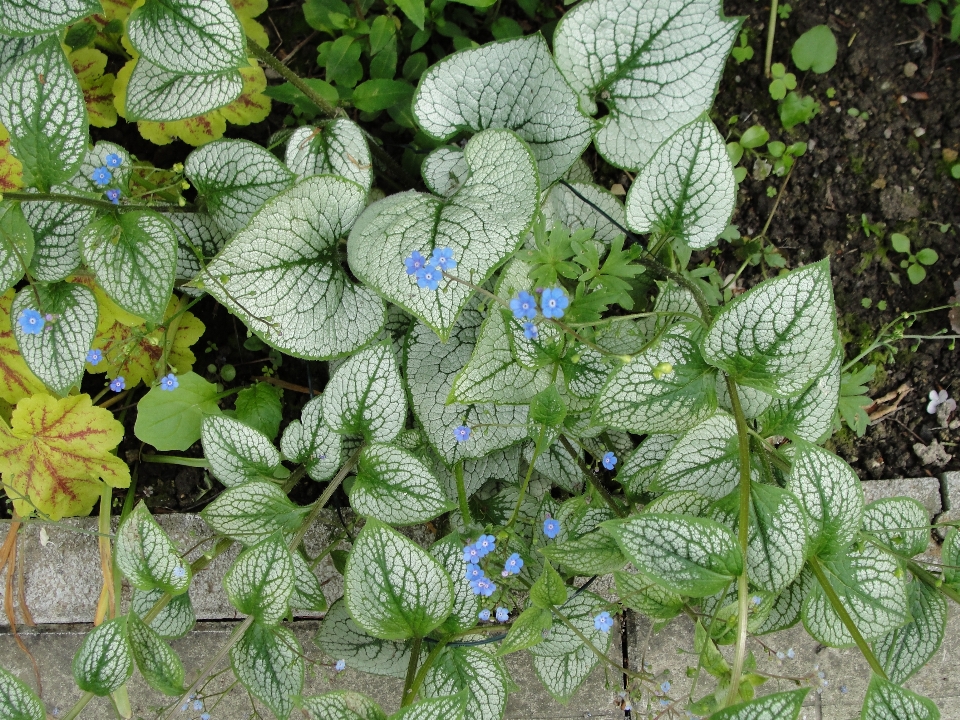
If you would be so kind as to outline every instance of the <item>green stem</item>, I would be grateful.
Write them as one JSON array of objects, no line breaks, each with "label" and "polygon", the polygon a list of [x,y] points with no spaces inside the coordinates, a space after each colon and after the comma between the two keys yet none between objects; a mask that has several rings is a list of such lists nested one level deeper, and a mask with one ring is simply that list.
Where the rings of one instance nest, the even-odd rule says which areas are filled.
[{"label": "green stem", "polygon": [[67,203],[88,206],[113,212],[119,209],[124,211],[143,210],[151,210],[160,212],[181,213],[189,213],[196,212],[196,207],[189,203],[183,206],[171,204],[152,205],[128,204],[115,205],[109,201],[105,200],[61,193],[53,193],[3,192],[4,199],[17,200],[22,202],[39,201],[49,201]]},{"label": "green stem", "polygon": [[266,65],[275,71],[282,77],[303,93],[326,117],[331,119],[344,116],[344,112],[336,107],[331,105],[301,78],[266,49],[260,46],[252,40],[248,40],[247,47],[249,52]]},{"label": "green stem", "polygon": [[415,679],[422,641],[422,637],[414,637],[403,689],[401,703],[401,707],[409,706],[413,702],[415,695],[413,691],[413,686]]},{"label": "green stem", "polygon": [[[443,639],[434,646],[417,673],[415,678],[409,690],[409,696],[411,699],[416,697],[424,681],[429,670],[432,666],[451,638],[449,637]],[[408,696],[404,695],[405,699]]]},{"label": "green stem", "polygon": [[589,482],[598,492],[607,504],[616,515],[621,518],[627,517],[628,513],[616,500],[608,490],[602,486],[594,476],[590,469],[583,461],[576,450],[565,436],[561,434],[559,440],[569,454],[577,463],[580,468],[586,476]]},{"label": "green stem", "polygon": [[321,496],[314,504],[309,515],[293,537],[289,546],[291,551],[295,551],[312,524],[337,488],[357,463],[363,446],[356,449],[337,474],[328,484]]},{"label": "green stem", "polygon": [[749,518],[751,483],[750,460],[750,439],[749,430],[740,401],[736,382],[727,374],[726,381],[733,412],[737,426],[740,476],[739,487],[740,501],[739,505],[738,540],[743,558],[743,570],[738,580],[738,633],[729,689],[725,704],[727,708],[739,699],[739,686],[746,654],[746,647],[749,606],[749,595],[747,562],[749,538]]},{"label": "green stem", "polygon": [[811,557],[807,562],[813,572],[831,605],[852,637],[873,671],[884,680],[888,679],[884,670],[877,660],[870,647],[861,634],[826,575],[817,557]]},{"label": "green stem", "polygon": [[141,456],[141,461],[150,463],[163,464],[171,464],[191,467],[206,468],[210,467],[209,462],[204,458],[194,458],[179,456],[150,454]]},{"label": "green stem", "polygon": [[507,529],[511,528],[518,518],[521,506],[524,499],[531,478],[535,463],[541,452],[546,430],[546,425],[542,423],[539,434],[535,445],[534,452],[529,464],[527,473],[521,486],[516,505],[514,510],[506,526]]},{"label": "green stem", "polygon": [[932,588],[938,590],[956,603],[960,605],[960,593],[954,588],[942,582],[942,580],[926,570],[914,561],[908,559],[907,564],[908,568],[913,575]]},{"label": "green stem", "polygon": [[93,693],[89,692],[85,692],[67,714],[61,720],[75,720],[80,714],[87,704],[95,697]]},{"label": "green stem", "polygon": [[463,462],[462,460],[455,463],[454,472],[456,480],[458,499],[460,510],[465,527],[470,526],[473,522],[470,511],[464,481]]},{"label": "green stem", "polygon": [[778,0],[771,0],[770,14],[769,18],[765,56],[764,65],[764,74],[766,78],[771,78],[771,68],[773,48],[776,26],[778,6]]}]

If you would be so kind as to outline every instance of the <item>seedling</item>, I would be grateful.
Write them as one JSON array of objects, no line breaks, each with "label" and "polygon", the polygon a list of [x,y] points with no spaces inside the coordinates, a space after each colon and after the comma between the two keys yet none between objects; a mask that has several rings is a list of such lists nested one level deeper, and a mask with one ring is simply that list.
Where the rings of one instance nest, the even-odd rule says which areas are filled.
[{"label": "seedling", "polygon": [[804,71],[810,70],[818,74],[826,73],[835,66],[837,58],[837,43],[832,31],[825,25],[818,25],[803,33],[794,44],[791,51],[793,61],[797,68]]},{"label": "seedling", "polygon": [[745,27],[739,34],[739,45],[734,47],[730,52],[739,65],[753,58],[754,54],[754,50],[748,43],[748,31]]},{"label": "seedling", "polygon": [[930,248],[922,248],[915,254],[911,253],[910,240],[907,236],[899,233],[892,233],[891,238],[891,245],[896,252],[903,253],[909,256],[900,262],[900,267],[906,269],[908,278],[914,286],[925,279],[927,272],[924,266],[931,266],[936,263],[939,258],[936,252]]},{"label": "seedling", "polygon": [[785,66],[781,63],[774,63],[771,67],[771,74],[773,79],[769,86],[769,92],[771,97],[775,100],[781,100],[785,97],[788,90],[794,90],[798,84],[794,74],[786,72]]}]

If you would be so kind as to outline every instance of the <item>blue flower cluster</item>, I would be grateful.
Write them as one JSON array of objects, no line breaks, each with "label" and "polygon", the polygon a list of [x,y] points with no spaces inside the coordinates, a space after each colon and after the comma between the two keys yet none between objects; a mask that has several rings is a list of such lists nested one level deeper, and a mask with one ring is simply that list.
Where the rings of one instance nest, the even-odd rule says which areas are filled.
[{"label": "blue flower cluster", "polygon": [[[533,321],[537,314],[537,301],[534,295],[525,291],[519,291],[515,297],[511,299],[509,304],[515,319],[522,321],[524,336],[528,339],[537,339],[538,335],[537,327]],[[542,292],[541,303],[541,310],[544,317],[550,319],[557,319],[563,317],[565,308],[569,307],[569,300],[561,286],[537,291]]]},{"label": "blue flower cluster", "polygon": [[[105,165],[96,169],[91,173],[90,178],[94,184],[100,187],[107,187],[113,180],[113,174],[110,170],[119,167],[122,163],[122,157],[115,153],[109,153],[105,159]],[[104,191],[106,197],[112,204],[117,205],[121,196],[121,191],[115,188],[111,188]]]},{"label": "blue flower cluster", "polygon": [[426,258],[418,251],[414,251],[404,260],[407,274],[415,277],[419,287],[433,291],[437,290],[444,272],[455,269],[457,265],[452,248],[435,248],[430,258]]},{"label": "blue flower cluster", "polygon": [[502,574],[503,577],[507,577],[511,575],[519,574],[524,564],[523,560],[517,553],[513,553],[506,562]]},{"label": "blue flower cluster", "polygon": [[474,594],[490,597],[496,590],[496,586],[490,579],[485,576],[484,571],[479,565],[479,561],[495,550],[496,540],[493,535],[481,535],[476,542],[464,548],[464,559],[467,564],[465,575]]}]

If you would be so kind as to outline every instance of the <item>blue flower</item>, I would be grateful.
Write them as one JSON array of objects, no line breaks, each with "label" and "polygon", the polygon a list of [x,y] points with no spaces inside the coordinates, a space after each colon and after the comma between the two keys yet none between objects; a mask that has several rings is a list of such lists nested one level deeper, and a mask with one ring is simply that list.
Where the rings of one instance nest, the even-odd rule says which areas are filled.
[{"label": "blue flower", "polygon": [[477,564],[482,557],[480,550],[474,545],[472,544],[465,547],[463,552],[465,561],[469,564]]},{"label": "blue flower", "polygon": [[457,264],[453,257],[453,252],[452,248],[446,247],[444,248],[438,248],[434,249],[429,262],[430,265],[438,268],[443,271],[448,271],[456,268]]},{"label": "blue flower", "polygon": [[560,533],[561,529],[560,523],[556,520],[548,517],[544,522],[543,527],[543,532],[548,538],[553,539]]},{"label": "blue flower", "polygon": [[481,535],[475,544],[481,555],[481,557],[484,557],[495,549],[495,537],[491,535]]},{"label": "blue flower", "polygon": [[178,387],[179,383],[177,377],[172,373],[170,373],[160,380],[160,389],[164,391],[173,391]]},{"label": "blue flower", "polygon": [[426,258],[418,251],[413,251],[411,255],[404,260],[406,267],[406,273],[409,275],[413,275],[422,268],[426,267]]},{"label": "blue flower", "polygon": [[203,701],[200,699],[196,699],[193,703],[193,709],[197,711],[199,711],[203,709]]},{"label": "blue flower", "polygon": [[564,314],[564,310],[569,304],[569,300],[561,287],[544,289],[541,300],[542,314],[548,318],[561,318]]},{"label": "blue flower", "polygon": [[671,683],[667,680],[662,683],[660,687],[662,692],[664,693],[668,693],[670,691],[671,687]]},{"label": "blue flower", "polygon": [[205,712],[200,715],[200,720],[210,720],[210,714],[206,712]]},{"label": "blue flower", "polygon": [[342,672],[346,667],[346,663],[344,659],[339,659],[336,663],[334,667],[336,672]]},{"label": "blue flower", "polygon": [[528,321],[523,323],[524,337],[530,340],[536,340],[538,337],[538,330],[536,326],[533,322]]},{"label": "blue flower", "polygon": [[482,577],[478,579],[470,582],[470,586],[474,594],[481,595],[485,597],[491,596],[496,591],[496,585],[488,578]]},{"label": "blue flower", "polygon": [[33,309],[25,309],[19,313],[17,321],[22,331],[27,334],[41,334],[45,323],[44,317],[37,311]]},{"label": "blue flower", "polygon": [[519,320],[532,320],[536,315],[537,310],[535,297],[526,291],[520,291],[510,302],[510,307],[515,318]]},{"label": "blue flower", "polygon": [[612,451],[608,451],[603,455],[602,460],[602,466],[608,470],[613,470],[618,461],[618,459]]},{"label": "blue flower", "polygon": [[464,442],[468,440],[471,434],[471,429],[465,425],[461,425],[453,430],[454,437],[457,442]]},{"label": "blue flower", "polygon": [[112,181],[112,174],[107,167],[103,166],[103,167],[98,168],[91,173],[91,179],[97,186],[106,186]]},{"label": "blue flower", "polygon": [[178,565],[173,571],[172,574],[173,577],[179,579],[186,577],[187,573],[186,569],[183,567]]},{"label": "blue flower", "polygon": [[120,190],[116,189],[108,189],[105,193],[105,195],[110,202],[116,205],[119,204],[119,199],[121,195]]},{"label": "blue flower", "polygon": [[94,366],[98,365],[103,359],[102,352],[100,349],[92,349],[87,352],[86,357],[87,362]]},{"label": "blue flower", "polygon": [[792,659],[795,657],[795,653],[793,648],[789,648],[786,654],[788,658]]},{"label": "blue flower", "polygon": [[501,607],[496,608],[496,620],[501,623],[506,623],[509,619],[509,612],[507,608]]},{"label": "blue flower", "polygon": [[438,289],[439,283],[442,277],[442,273],[438,268],[432,267],[423,267],[416,271],[415,276],[419,287],[434,291]]},{"label": "blue flower", "polygon": [[483,609],[478,613],[478,617],[480,621],[485,622],[489,621],[491,614],[490,609]]},{"label": "blue flower", "polygon": [[105,159],[105,163],[108,168],[115,168],[120,166],[122,162],[122,157],[115,153],[109,153]]},{"label": "blue flower", "polygon": [[603,611],[595,617],[594,622],[595,628],[600,631],[605,633],[610,632],[613,625],[613,620],[611,617],[609,612]]},{"label": "blue flower", "polygon": [[484,571],[477,565],[473,563],[468,563],[465,574],[465,578],[469,581],[477,580],[484,577]]},{"label": "blue flower", "polygon": [[753,595],[752,600],[753,605],[758,606],[762,603],[762,598],[759,596],[754,596]]},{"label": "blue flower", "polygon": [[121,376],[117,376],[114,380],[109,383],[109,388],[113,391],[118,393],[125,389],[125,379]]},{"label": "blue flower", "polygon": [[509,557],[504,566],[503,575],[505,576],[519,573],[524,563],[521,557],[516,552]]}]

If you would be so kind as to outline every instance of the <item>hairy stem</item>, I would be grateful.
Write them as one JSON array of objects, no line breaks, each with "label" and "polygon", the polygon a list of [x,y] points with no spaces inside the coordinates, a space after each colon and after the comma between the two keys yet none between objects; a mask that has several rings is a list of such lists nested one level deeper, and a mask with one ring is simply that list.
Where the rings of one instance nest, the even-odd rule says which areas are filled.
[{"label": "hairy stem", "polygon": [[401,702],[401,707],[409,706],[413,701],[415,696],[413,689],[420,653],[422,638],[418,636],[413,638],[413,643],[405,679]]},{"label": "hairy stem", "polygon": [[411,700],[416,697],[426,677],[427,673],[448,643],[450,638],[445,638],[436,644],[427,657],[417,673],[415,678],[409,690],[409,696]]},{"label": "hairy stem", "polygon": [[546,424],[541,424],[540,431],[534,449],[533,455],[528,466],[528,470],[520,489],[517,502],[513,512],[506,526],[507,529],[511,528],[517,520],[532,474],[535,463],[541,452],[546,430]]}]

